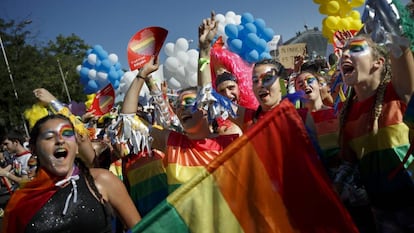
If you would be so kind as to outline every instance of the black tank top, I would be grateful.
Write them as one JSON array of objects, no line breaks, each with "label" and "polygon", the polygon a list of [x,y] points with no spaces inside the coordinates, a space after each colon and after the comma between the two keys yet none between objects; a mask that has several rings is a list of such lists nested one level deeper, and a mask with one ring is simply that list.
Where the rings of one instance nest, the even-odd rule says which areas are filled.
[{"label": "black tank top", "polygon": [[62,214],[65,207],[66,199],[71,192],[72,186],[71,184],[66,185],[65,187],[58,190],[51,198],[34,216],[26,227],[25,232],[29,233],[34,232],[38,233],[65,232],[73,232],[104,233],[112,231],[110,211],[107,206],[99,202],[91,192],[87,186],[84,176],[80,174],[79,180],[76,181],[77,185],[77,202],[73,204],[73,197],[70,199],[67,211],[65,215]]}]

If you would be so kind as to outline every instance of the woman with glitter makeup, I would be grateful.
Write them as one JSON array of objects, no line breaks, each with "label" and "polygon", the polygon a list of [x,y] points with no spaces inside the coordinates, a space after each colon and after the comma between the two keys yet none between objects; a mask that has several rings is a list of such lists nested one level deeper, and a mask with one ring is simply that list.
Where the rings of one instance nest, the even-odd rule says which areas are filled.
[{"label": "woman with glitter makeup", "polygon": [[2,232],[112,232],[111,216],[114,211],[122,221],[127,229],[133,227],[141,218],[132,201],[122,181],[106,169],[88,168],[76,155],[79,149],[74,126],[68,117],[59,114],[46,116],[37,121],[30,133],[30,149],[38,157],[39,167],[35,178],[24,185],[12,195],[6,207],[5,216],[3,220]]},{"label": "woman with glitter makeup", "polygon": [[403,115],[407,108],[407,103],[414,90],[414,59],[409,47],[409,41],[405,38],[393,36],[393,40],[400,42],[393,44],[400,49],[401,53],[389,52],[386,46],[374,42],[368,34],[362,34],[348,40],[344,47],[340,62],[340,69],[345,84],[352,88],[348,97],[341,108],[340,119],[340,155],[346,162],[340,168],[334,181],[339,192],[343,187],[343,182],[350,173],[355,169],[360,173],[362,183],[365,187],[369,198],[377,225],[378,232],[414,232],[414,199],[413,164],[409,150],[410,144],[409,129],[403,121]]}]

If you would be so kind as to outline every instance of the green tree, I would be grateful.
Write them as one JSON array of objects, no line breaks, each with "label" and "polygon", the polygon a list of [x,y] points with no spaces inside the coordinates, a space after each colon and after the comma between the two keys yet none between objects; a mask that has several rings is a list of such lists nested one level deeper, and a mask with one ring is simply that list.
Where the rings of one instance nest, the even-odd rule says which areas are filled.
[{"label": "green tree", "polygon": [[[68,103],[70,98],[78,102],[85,101],[87,97],[83,93],[83,88],[79,81],[79,76],[76,72],[76,66],[81,63],[88,47],[81,38],[73,34],[67,37],[60,35],[56,36],[56,41],[49,41],[46,46],[29,44],[28,42],[32,35],[30,31],[26,30],[27,26],[30,21],[19,22],[11,21],[7,22],[0,18],[0,35],[5,53],[2,52],[3,58],[0,67],[0,96],[0,124],[8,128],[17,128],[22,130],[24,125],[23,112],[34,104],[36,100],[31,91],[39,86],[47,89],[63,102]],[[64,78],[68,90],[67,92],[62,77]],[[6,65],[7,58],[9,66]]]}]

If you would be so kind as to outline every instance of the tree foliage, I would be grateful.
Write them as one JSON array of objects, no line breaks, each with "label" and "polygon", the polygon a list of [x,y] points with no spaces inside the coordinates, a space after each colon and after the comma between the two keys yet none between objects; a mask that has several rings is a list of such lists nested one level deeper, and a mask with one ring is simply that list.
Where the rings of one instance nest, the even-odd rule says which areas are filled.
[{"label": "tree foliage", "polygon": [[[79,81],[79,76],[76,71],[76,66],[81,63],[89,46],[80,38],[74,34],[67,37],[60,35],[57,36],[55,41],[49,41],[44,45],[36,45],[28,42],[32,35],[30,31],[26,30],[28,21],[21,22],[9,21],[7,22],[0,18],[0,34],[5,54],[2,50],[2,58],[0,64],[0,78],[1,82],[0,89],[0,109],[0,125],[10,128],[24,129],[24,119],[22,113],[33,105],[37,101],[32,93],[33,89],[40,87],[46,88],[62,102],[69,103],[69,99],[79,102],[85,101],[86,97],[83,91],[83,87]],[[66,82],[67,92],[64,84]]]}]

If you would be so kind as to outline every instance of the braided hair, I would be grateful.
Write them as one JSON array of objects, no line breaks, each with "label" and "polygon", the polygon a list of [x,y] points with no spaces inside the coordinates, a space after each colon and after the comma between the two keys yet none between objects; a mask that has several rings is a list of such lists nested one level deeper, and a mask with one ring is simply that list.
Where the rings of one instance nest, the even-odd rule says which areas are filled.
[{"label": "braided hair", "polygon": [[[371,127],[373,133],[376,134],[379,128],[379,119],[382,113],[383,102],[387,86],[391,79],[391,66],[388,54],[386,48],[372,41],[369,35],[362,34],[360,36],[366,39],[372,49],[372,55],[375,60],[381,57],[385,58],[383,69],[381,73],[381,80],[376,90],[375,97],[375,101],[372,110],[371,114],[370,121],[366,126]],[[340,145],[343,146],[344,140],[342,131],[346,121],[348,112],[353,102],[356,99],[355,92],[352,87],[349,93],[349,95],[344,103],[343,107],[340,113],[339,121],[340,125]]]}]

